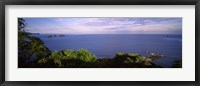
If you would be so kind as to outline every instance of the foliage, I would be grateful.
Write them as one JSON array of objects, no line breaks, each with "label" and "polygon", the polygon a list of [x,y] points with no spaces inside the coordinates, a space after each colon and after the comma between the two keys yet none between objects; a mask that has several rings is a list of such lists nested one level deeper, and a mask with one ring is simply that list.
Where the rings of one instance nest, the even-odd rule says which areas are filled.
[{"label": "foliage", "polygon": [[45,46],[44,45],[43,41],[40,39],[36,37],[32,36],[28,33],[26,31],[26,27],[25,29],[26,25],[25,20],[21,18],[19,18],[18,21],[18,61],[19,59],[18,64],[19,67],[27,66],[25,65],[29,60],[30,62],[30,58],[37,57],[39,59],[45,57],[49,54],[50,54],[50,50]]},{"label": "foliage", "polygon": [[47,63],[47,59],[46,58],[42,58],[38,60],[38,62],[39,64],[43,64]]},{"label": "foliage", "polygon": [[79,59],[85,62],[95,62],[96,60],[96,56],[88,51],[89,50],[84,49],[80,49],[77,51],[77,55]]},{"label": "foliage", "polygon": [[125,67],[132,68],[151,68],[162,67],[153,63],[151,58],[149,58],[142,56],[139,54],[134,53],[130,54],[122,53],[116,53],[116,55],[114,58],[110,58],[96,59],[96,56],[89,52],[88,50],[84,49],[80,49],[76,51],[70,50],[55,51],[51,53],[48,57],[42,58],[37,61],[37,64],[30,66],[31,67],[42,67],[46,68],[49,67],[53,68],[54,67],[71,68],[127,68]]},{"label": "foliage", "polygon": [[180,61],[174,61],[174,63],[172,65],[173,68],[182,68],[182,60],[178,60]]},{"label": "foliage", "polygon": [[152,63],[152,59],[150,58],[145,57],[140,55],[140,54],[133,53],[129,54],[123,53],[116,53],[116,55],[114,58],[110,58],[96,59],[96,57],[87,50],[85,49],[80,49],[76,51],[70,50],[55,51],[50,54],[49,57],[45,58],[46,59],[42,58],[39,60],[38,61],[38,67],[59,67],[76,68],[127,68],[125,67],[132,68],[151,68],[162,67],[158,65]]},{"label": "foliage", "polygon": [[65,58],[77,58],[77,53],[74,51],[70,49],[71,50],[62,50],[61,53],[63,53],[65,56]]},{"label": "foliage", "polygon": [[128,53],[130,54],[123,53],[119,52],[121,53],[116,53],[115,59],[114,57],[113,59],[113,63],[115,63],[115,66],[118,67],[134,67],[138,68],[137,67],[141,68],[146,67],[161,67],[159,66],[158,66],[153,63],[151,58],[145,57],[139,54],[135,53]]},{"label": "foliage", "polygon": [[136,53],[131,53],[127,55],[131,57],[137,57],[135,58],[141,57],[141,55]]},{"label": "foliage", "polygon": [[114,55],[121,57],[119,56],[123,56],[125,54],[121,52],[118,52]]},{"label": "foliage", "polygon": [[53,60],[54,63],[54,66],[57,67],[76,67],[87,66],[92,65],[89,63],[92,63],[96,61],[97,60],[95,55],[91,54],[88,50],[84,49],[79,49],[77,52],[70,49],[70,50],[55,51],[50,54],[47,58],[43,59],[44,58],[39,59],[37,63],[41,66],[41,65],[46,64],[51,64]]},{"label": "foliage", "polygon": [[18,18],[18,31],[25,31],[25,29],[26,25],[27,25],[25,20],[22,18]]}]

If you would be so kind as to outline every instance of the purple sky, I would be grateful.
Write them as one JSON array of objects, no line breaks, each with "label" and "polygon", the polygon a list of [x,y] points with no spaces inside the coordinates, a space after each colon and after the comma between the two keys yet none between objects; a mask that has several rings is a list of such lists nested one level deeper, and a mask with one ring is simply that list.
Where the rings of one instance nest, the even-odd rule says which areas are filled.
[{"label": "purple sky", "polygon": [[28,32],[36,33],[55,34],[182,34],[182,18],[127,18],[123,17],[125,18],[23,18],[26,20]]}]

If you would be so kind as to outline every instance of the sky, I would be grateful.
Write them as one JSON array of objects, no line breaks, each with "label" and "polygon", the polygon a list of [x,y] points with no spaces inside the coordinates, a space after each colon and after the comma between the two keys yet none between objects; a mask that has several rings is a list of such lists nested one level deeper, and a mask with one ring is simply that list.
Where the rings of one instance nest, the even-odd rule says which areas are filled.
[{"label": "sky", "polygon": [[138,17],[132,18],[126,17],[118,18],[120,17],[102,18],[88,18],[90,17],[84,18],[69,18],[65,17],[67,18],[24,18],[22,19],[26,20],[27,25],[26,30],[27,28],[28,32],[34,33],[49,34],[182,34],[182,18],[142,18]]}]

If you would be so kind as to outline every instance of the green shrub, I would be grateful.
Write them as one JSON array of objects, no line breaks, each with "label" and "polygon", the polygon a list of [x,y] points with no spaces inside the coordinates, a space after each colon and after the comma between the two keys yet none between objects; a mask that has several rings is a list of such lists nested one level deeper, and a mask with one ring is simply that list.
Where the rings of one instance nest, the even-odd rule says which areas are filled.
[{"label": "green shrub", "polygon": [[49,57],[49,59],[61,58],[63,56],[59,54],[61,53],[57,51],[54,51],[54,53],[53,51]]},{"label": "green shrub", "polygon": [[137,57],[135,62],[137,63],[141,63],[144,62],[144,61],[146,57],[140,56],[141,57]]},{"label": "green shrub", "polygon": [[152,64],[152,59],[148,58],[145,58],[144,63],[144,65],[149,66],[153,65]]},{"label": "green shrub", "polygon": [[62,65],[61,60],[59,59],[54,59],[54,63],[59,67],[63,66]]},{"label": "green shrub", "polygon": [[44,63],[48,60],[50,61],[53,60],[55,65],[58,67],[78,67],[82,65],[83,66],[90,66],[86,64],[91,63],[92,63],[96,61],[97,60],[95,55],[89,52],[88,50],[84,49],[78,49],[80,50],[76,50],[78,51],[76,52],[72,50],[69,50],[55,51],[51,53],[48,57],[49,58],[42,58],[38,60],[38,62],[39,64]]},{"label": "green shrub", "polygon": [[118,57],[120,57],[124,55],[125,54],[121,52],[117,52],[115,55]]},{"label": "green shrub", "polygon": [[128,57],[127,58],[124,62],[126,64],[133,63],[136,62],[132,59]]},{"label": "green shrub", "polygon": [[96,60],[96,56],[88,51],[89,50],[83,49],[79,49],[77,52],[77,57],[79,58],[76,58],[85,62],[95,62]]},{"label": "green shrub", "polygon": [[38,62],[39,64],[43,64],[47,63],[47,59],[46,58],[42,58],[38,60]]},{"label": "green shrub", "polygon": [[50,51],[39,38],[32,36],[28,35],[28,33],[24,32],[20,32],[19,30],[18,35],[18,61],[19,59],[18,64],[18,66],[21,67],[29,61],[31,57],[37,57],[39,59],[45,57],[47,57],[50,53]]},{"label": "green shrub", "polygon": [[182,68],[182,60],[178,60],[180,61],[174,61],[173,65],[172,63],[172,68]]},{"label": "green shrub", "polygon": [[132,53],[128,54],[128,56],[138,58],[136,57],[141,57],[141,55],[136,53]]},{"label": "green shrub", "polygon": [[62,50],[61,52],[63,55],[65,60],[66,59],[73,58],[77,58],[77,56],[76,52],[70,49],[71,50]]}]

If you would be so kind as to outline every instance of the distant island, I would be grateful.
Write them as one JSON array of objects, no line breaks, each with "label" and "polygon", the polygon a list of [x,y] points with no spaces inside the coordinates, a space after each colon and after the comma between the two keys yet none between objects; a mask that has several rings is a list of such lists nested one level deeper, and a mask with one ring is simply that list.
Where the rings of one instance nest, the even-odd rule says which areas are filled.
[{"label": "distant island", "polygon": [[59,36],[57,37],[64,37],[66,35],[62,34],[57,34],[59,35],[53,34],[55,35],[48,35],[47,38],[51,38]]},{"label": "distant island", "polygon": [[63,34],[58,35],[61,37],[62,37],[66,36]]},{"label": "distant island", "polygon": [[29,34],[34,35],[39,35],[41,33],[30,33],[26,32]]}]

